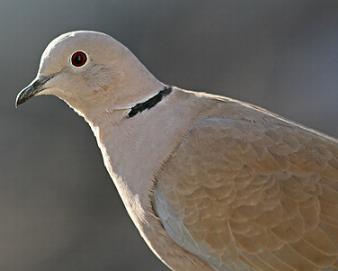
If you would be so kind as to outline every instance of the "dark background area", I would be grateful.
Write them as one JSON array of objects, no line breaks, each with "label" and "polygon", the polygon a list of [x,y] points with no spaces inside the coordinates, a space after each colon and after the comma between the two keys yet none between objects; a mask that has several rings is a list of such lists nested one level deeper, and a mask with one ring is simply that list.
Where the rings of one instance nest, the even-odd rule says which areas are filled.
[{"label": "dark background area", "polygon": [[225,0],[219,1],[187,0],[132,0],[60,0],[56,1],[34,0],[0,0],[0,71],[1,83],[0,118],[0,270],[7,271],[58,271],[163,270],[167,270],[145,245],[128,216],[105,169],[94,138],[87,124],[62,102],[53,97],[38,97],[15,111],[14,103],[17,92],[34,78],[38,67],[40,55],[51,39],[64,32],[82,29],[96,30],[108,33],[129,47],[158,78],[164,82],[190,89],[201,90],[228,96],[256,104],[338,138],[338,2],[318,0]]}]

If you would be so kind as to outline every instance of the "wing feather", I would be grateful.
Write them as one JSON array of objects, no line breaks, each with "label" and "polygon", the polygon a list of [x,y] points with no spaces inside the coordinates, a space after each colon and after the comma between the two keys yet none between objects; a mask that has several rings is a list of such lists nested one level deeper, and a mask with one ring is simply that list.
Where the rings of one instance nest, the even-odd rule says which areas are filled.
[{"label": "wing feather", "polygon": [[273,271],[318,270],[337,270],[338,248],[338,143],[334,140],[291,123],[265,116],[257,120],[240,119],[210,118],[199,121],[187,134],[156,176],[157,182],[154,192],[154,206],[167,232],[179,245],[198,256],[205,261],[216,270],[269,270]]}]

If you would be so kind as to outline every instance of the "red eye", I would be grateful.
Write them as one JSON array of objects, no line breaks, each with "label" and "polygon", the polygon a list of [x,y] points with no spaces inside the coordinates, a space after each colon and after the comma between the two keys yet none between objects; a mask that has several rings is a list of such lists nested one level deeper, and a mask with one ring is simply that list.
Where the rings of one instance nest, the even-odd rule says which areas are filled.
[{"label": "red eye", "polygon": [[78,51],[74,53],[73,54],[71,58],[71,61],[72,65],[76,67],[80,67],[84,65],[85,64],[87,60],[87,56],[84,52],[80,51]]}]

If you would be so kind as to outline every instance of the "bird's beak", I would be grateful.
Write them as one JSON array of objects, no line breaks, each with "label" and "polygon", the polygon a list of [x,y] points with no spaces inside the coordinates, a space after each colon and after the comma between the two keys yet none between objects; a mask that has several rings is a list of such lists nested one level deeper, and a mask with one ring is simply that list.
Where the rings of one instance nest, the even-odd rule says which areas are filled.
[{"label": "bird's beak", "polygon": [[45,83],[53,77],[51,76],[41,76],[40,74],[40,76],[31,82],[30,84],[20,91],[16,98],[15,106],[17,107],[38,93],[45,89]]}]

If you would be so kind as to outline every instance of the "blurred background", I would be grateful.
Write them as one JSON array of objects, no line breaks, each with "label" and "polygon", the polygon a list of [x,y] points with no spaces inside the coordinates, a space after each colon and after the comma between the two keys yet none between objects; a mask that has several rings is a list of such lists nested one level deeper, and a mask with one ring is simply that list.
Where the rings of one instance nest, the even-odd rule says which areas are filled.
[{"label": "blurred background", "polygon": [[282,115],[338,138],[338,2],[321,0],[226,0],[214,1],[192,0],[60,0],[56,1],[36,0],[0,0],[0,73],[1,83],[0,118],[0,270],[9,271],[56,271],[167,270],[145,245],[128,216],[114,187],[105,169],[95,140],[87,124],[62,102],[53,97],[43,97],[35,98],[15,111],[14,105],[15,97],[19,90],[34,78],[38,67],[40,55],[51,39],[64,32],[82,29],[96,30],[108,33],[129,47],[156,76],[164,82],[190,89],[209,91],[257,104]]}]

